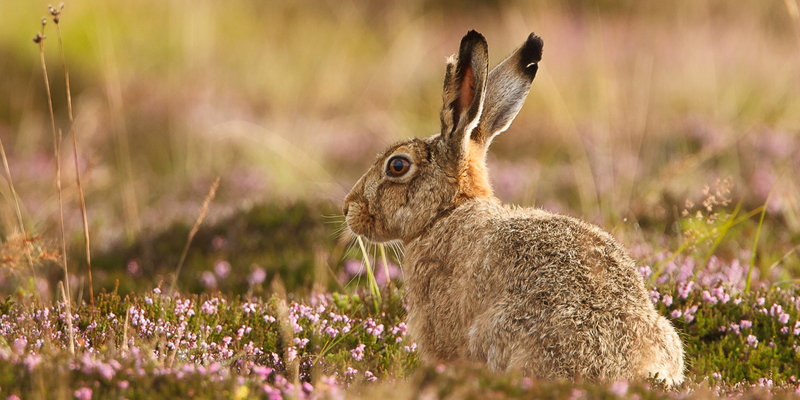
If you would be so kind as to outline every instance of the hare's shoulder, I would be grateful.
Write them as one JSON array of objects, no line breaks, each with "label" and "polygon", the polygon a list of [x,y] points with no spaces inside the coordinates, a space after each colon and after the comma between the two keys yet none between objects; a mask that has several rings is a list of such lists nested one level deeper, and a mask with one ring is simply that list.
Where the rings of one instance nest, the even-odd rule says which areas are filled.
[{"label": "hare's shoulder", "polygon": [[569,216],[553,213],[540,209],[503,206],[502,210],[486,221],[492,236],[497,257],[516,260],[516,264],[550,264],[563,268],[597,271],[635,273],[634,263],[623,246],[608,233],[597,226]]}]

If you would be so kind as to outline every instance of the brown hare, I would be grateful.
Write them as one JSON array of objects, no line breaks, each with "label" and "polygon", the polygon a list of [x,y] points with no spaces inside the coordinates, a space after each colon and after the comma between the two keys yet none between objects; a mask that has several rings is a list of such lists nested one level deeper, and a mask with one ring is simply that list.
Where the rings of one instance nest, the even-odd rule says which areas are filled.
[{"label": "brown hare", "polygon": [[682,342],[670,322],[657,313],[634,263],[622,245],[600,228],[574,218],[537,209],[501,205],[490,186],[484,157],[494,136],[506,130],[523,105],[541,60],[543,41],[533,34],[501,64],[488,73],[488,45],[483,35],[471,30],[462,39],[458,53],[448,59],[444,83],[440,133],[424,139],[414,138],[390,146],[356,184],[344,201],[343,211],[349,230],[374,242],[401,240],[405,246],[406,290],[409,305],[408,326],[424,358],[432,363],[462,360],[484,363],[492,370],[519,369],[529,376],[604,381],[642,378],[656,374],[672,386],[684,380],[684,354]]}]

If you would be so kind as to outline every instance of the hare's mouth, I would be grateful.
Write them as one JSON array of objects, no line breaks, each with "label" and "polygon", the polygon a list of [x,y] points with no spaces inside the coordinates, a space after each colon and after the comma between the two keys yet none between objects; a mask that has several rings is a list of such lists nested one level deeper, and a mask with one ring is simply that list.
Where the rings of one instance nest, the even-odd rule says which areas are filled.
[{"label": "hare's mouth", "polygon": [[363,204],[358,202],[350,202],[345,211],[345,220],[348,227],[354,234],[363,236],[370,240],[373,235],[374,229],[375,218],[369,214],[367,207]]}]

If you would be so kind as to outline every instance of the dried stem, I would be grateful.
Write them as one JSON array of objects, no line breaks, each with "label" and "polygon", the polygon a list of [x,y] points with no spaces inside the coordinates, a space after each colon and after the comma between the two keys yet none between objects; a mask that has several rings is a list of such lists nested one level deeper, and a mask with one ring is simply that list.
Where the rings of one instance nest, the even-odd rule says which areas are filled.
[{"label": "dried stem", "polygon": [[72,140],[74,155],[75,171],[83,224],[83,230],[85,242],[86,259],[88,270],[88,274],[90,294],[90,303],[94,308],[93,284],[91,262],[90,239],[87,214],[84,195],[82,187],[79,165],[79,159],[75,129],[71,99],[69,73],[66,66],[62,36],[60,28],[60,14],[63,9],[63,3],[58,10],[51,8],[51,12],[54,16],[54,20],[57,28],[62,66],[65,79],[67,103],[70,126],[70,133]]},{"label": "dried stem", "polygon": [[44,37],[43,30],[46,23],[46,19],[42,17],[42,31],[33,39],[39,46],[39,50],[46,90],[49,110],[54,141],[54,152],[56,159],[56,184],[58,193],[60,217],[61,234],[63,265],[65,275],[66,287],[65,295],[67,299],[68,313],[69,311],[71,297],[68,271],[63,212],[63,206],[61,184],[60,151],[60,130],[58,136],[56,133],[53,108],[52,99],[44,54]]},{"label": "dried stem", "polygon": [[2,142],[0,139],[0,155],[2,155],[3,162],[9,186],[15,205],[15,209],[20,231],[22,233],[24,242],[23,243],[27,259],[34,281],[36,281],[36,276],[28,241],[27,231],[25,229],[18,198],[15,189],[11,175],[9,166]]},{"label": "dried stem", "polygon": [[194,236],[197,232],[201,223],[207,214],[209,205],[214,198],[219,185],[220,178],[218,176],[210,187],[207,195],[204,201],[197,219],[189,234],[178,264],[170,289],[169,294],[173,293],[176,285],[177,281],[179,275],[188,252],[189,248]]}]

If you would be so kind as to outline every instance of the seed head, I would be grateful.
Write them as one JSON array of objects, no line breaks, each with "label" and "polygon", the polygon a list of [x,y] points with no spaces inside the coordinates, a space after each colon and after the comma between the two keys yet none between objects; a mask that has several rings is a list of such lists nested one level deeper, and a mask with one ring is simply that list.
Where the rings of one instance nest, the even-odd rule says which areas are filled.
[{"label": "seed head", "polygon": [[38,32],[37,32],[35,36],[32,38],[33,42],[37,44],[41,43],[41,42],[47,37]]}]

